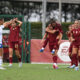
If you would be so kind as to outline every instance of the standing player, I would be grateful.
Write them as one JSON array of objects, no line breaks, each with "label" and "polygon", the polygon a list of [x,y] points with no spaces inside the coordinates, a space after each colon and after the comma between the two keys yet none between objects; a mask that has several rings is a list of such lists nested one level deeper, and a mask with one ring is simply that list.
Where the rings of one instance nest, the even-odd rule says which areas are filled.
[{"label": "standing player", "polygon": [[12,20],[8,22],[5,22],[4,24],[4,19],[0,19],[0,69],[6,69],[2,67],[3,61],[3,56],[2,58],[3,54],[3,50],[2,39],[2,31],[4,27],[6,27],[12,23]]},{"label": "standing player", "polygon": [[69,68],[71,68],[72,64],[73,66],[72,57],[72,51],[73,43],[71,37],[71,32],[74,27],[74,24],[73,24],[69,26],[69,31],[66,32],[68,38],[70,43],[69,52],[69,56],[71,60],[71,64]]},{"label": "standing player", "polygon": [[73,24],[75,24],[75,28],[71,31],[72,37],[73,41],[72,39],[73,44],[72,49],[72,58],[73,66],[72,64],[71,68],[75,68],[75,70],[79,70],[78,65],[78,55],[80,43],[80,30],[78,26],[78,21],[74,21],[76,22]]},{"label": "standing player", "polygon": [[[9,65],[7,66],[11,67],[12,65],[12,59],[13,53],[13,49],[15,49],[16,56],[18,57],[19,63],[19,67],[21,67],[22,66],[21,57],[19,50],[19,36],[20,28],[22,24],[21,20],[20,22],[17,18],[15,18],[13,23],[9,26],[10,31],[9,40]],[[18,25],[17,26],[17,24],[18,24]]]}]

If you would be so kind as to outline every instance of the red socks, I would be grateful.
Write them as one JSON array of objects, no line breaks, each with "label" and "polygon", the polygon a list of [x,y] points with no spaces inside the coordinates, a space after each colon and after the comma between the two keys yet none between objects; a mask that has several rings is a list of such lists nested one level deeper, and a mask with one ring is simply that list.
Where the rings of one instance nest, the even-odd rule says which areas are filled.
[{"label": "red socks", "polygon": [[53,56],[53,62],[56,63],[57,63],[57,56]]},{"label": "red socks", "polygon": [[19,62],[21,62],[21,58],[18,58]]},{"label": "red socks", "polygon": [[71,65],[73,65],[72,56],[70,56],[71,61]]},{"label": "red socks", "polygon": [[78,61],[77,54],[73,54],[72,57],[72,61],[75,66],[78,66]]},{"label": "red socks", "polygon": [[12,64],[12,57],[9,58],[9,63]]}]

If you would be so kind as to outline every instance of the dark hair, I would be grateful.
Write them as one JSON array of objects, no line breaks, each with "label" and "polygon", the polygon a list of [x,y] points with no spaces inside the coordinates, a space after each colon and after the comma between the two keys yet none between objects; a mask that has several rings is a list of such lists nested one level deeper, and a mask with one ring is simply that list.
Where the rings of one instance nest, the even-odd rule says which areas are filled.
[{"label": "dark hair", "polygon": [[56,23],[56,20],[55,19],[51,19],[50,22],[50,23],[53,28],[54,29],[56,27],[51,24]]},{"label": "dark hair", "polygon": [[0,22],[2,20],[4,20],[4,18],[0,18]]},{"label": "dark hair", "polygon": [[56,20],[55,19],[51,19],[50,22],[51,24],[56,22]]}]

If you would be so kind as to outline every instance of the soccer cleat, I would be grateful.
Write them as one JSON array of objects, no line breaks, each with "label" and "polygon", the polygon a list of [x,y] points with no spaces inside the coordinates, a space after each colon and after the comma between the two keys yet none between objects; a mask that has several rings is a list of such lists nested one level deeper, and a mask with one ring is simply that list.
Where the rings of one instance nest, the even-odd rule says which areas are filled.
[{"label": "soccer cleat", "polygon": [[22,62],[19,62],[19,67],[22,67]]},{"label": "soccer cleat", "polygon": [[79,69],[79,67],[75,67],[75,70],[78,71]]},{"label": "soccer cleat", "polygon": [[75,67],[74,63],[73,65],[68,68],[75,68]]},{"label": "soccer cleat", "polygon": [[43,52],[44,50],[45,49],[40,49],[40,52]]},{"label": "soccer cleat", "polygon": [[8,67],[12,67],[12,64],[9,64]]},{"label": "soccer cleat", "polygon": [[1,66],[0,67],[1,70],[5,70],[5,68]]},{"label": "soccer cleat", "polygon": [[58,69],[58,66],[53,64],[53,68],[56,69]]},{"label": "soccer cleat", "polygon": [[52,50],[51,54],[54,54],[56,52]]}]

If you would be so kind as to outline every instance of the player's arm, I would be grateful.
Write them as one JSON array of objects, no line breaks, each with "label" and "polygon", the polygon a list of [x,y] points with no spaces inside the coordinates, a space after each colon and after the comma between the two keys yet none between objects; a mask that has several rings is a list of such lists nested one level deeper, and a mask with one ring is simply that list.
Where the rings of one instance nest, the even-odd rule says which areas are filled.
[{"label": "player's arm", "polygon": [[63,35],[60,31],[59,38],[58,44],[60,44],[63,36]]},{"label": "player's arm", "polygon": [[54,34],[54,33],[58,31],[59,30],[50,30],[47,26],[46,31],[46,32]]},{"label": "player's arm", "polygon": [[29,42],[27,40],[26,44],[29,45]]},{"label": "player's arm", "polygon": [[12,20],[8,21],[3,23],[4,27],[7,27],[14,21]]},{"label": "player's arm", "polygon": [[20,26],[20,28],[23,22],[19,20],[16,18],[15,17],[17,24],[18,22],[18,26]]},{"label": "player's arm", "polygon": [[41,43],[43,43],[45,39],[46,39],[48,34],[46,33],[45,33],[41,41]]},{"label": "player's arm", "polygon": [[72,35],[72,32],[71,35],[69,39],[69,41],[72,41],[70,42],[74,41],[75,41],[75,40]]}]

